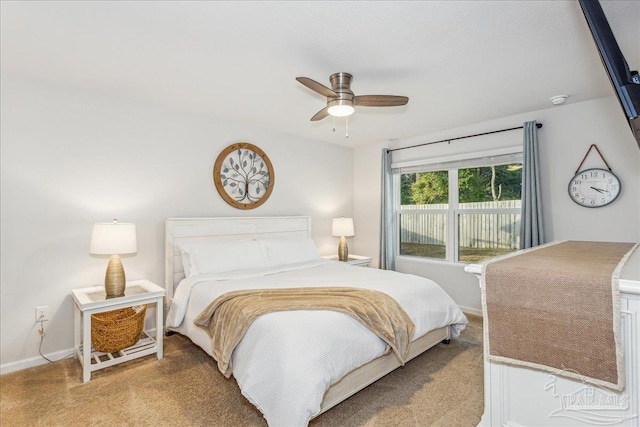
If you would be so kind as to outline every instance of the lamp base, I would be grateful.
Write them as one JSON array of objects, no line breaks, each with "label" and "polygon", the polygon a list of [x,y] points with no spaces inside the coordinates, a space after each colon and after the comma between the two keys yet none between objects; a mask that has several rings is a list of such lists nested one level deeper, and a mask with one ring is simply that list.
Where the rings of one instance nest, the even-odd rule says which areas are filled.
[{"label": "lamp base", "polygon": [[346,262],[348,259],[348,247],[346,239],[343,235],[342,237],[341,235],[338,247],[338,260],[341,261]]},{"label": "lamp base", "polygon": [[107,297],[116,297],[123,296],[126,283],[125,275],[122,263],[119,255],[112,255],[108,264],[105,276],[105,289]]}]

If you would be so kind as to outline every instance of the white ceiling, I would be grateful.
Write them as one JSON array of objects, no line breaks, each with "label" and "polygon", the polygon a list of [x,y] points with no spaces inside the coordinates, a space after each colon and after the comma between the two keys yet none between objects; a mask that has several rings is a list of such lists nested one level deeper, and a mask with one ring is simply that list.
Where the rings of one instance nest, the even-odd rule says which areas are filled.
[{"label": "white ceiling", "polygon": [[[550,107],[549,97],[568,93],[570,103],[614,95],[577,1],[341,1],[220,2],[188,1],[1,1],[1,70],[43,79],[316,140],[352,145],[409,137]],[[336,132],[332,133],[332,118],[310,123],[309,118],[325,105],[325,99],[294,81],[296,76],[305,76],[329,86],[329,74],[342,71],[354,74],[352,88],[357,95],[374,94],[404,95],[410,98],[408,106],[385,108],[359,107],[349,121],[349,139],[344,138],[344,120],[338,120]],[[631,68],[640,69],[640,1],[603,1],[603,7]]]}]

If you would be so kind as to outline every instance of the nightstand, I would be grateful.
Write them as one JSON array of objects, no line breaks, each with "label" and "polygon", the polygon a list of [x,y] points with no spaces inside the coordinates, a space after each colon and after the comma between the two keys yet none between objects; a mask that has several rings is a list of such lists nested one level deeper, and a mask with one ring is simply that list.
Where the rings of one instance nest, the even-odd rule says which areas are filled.
[{"label": "nightstand", "polygon": [[[88,382],[91,378],[91,372],[155,353],[159,361],[163,356],[163,307],[165,290],[148,280],[127,281],[124,296],[119,297],[107,298],[103,285],[71,290],[74,301],[74,348],[83,368],[83,382]],[[93,314],[146,304],[155,304],[156,308],[155,338],[143,330],[142,339],[132,346],[112,353],[104,353],[93,350],[91,343],[91,320]]]},{"label": "nightstand", "polygon": [[[372,263],[372,258],[370,257],[348,254],[348,260],[344,263],[351,265],[365,267],[370,267],[371,261]],[[338,255],[331,255],[327,256],[323,256],[320,258],[327,260],[338,261]]]}]

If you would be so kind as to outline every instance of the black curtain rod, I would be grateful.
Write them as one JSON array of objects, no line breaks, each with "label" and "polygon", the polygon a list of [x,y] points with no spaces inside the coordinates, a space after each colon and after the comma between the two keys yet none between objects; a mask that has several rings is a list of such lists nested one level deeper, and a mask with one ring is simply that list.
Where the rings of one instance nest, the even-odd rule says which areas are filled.
[{"label": "black curtain rod", "polygon": [[[390,149],[389,152],[392,152],[407,149],[423,146],[446,142],[450,142],[456,140],[474,137],[492,134],[520,129],[523,129],[523,126],[516,127],[505,129],[487,132],[470,135],[431,142],[419,144],[416,145],[399,148],[394,149]],[[537,123],[536,126],[538,129],[543,127],[542,123]]]}]

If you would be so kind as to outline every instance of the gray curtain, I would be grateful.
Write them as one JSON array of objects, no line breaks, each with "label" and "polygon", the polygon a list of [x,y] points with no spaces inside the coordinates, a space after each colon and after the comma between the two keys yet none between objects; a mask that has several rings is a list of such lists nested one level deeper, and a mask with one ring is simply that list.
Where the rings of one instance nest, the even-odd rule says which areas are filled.
[{"label": "gray curtain", "polygon": [[536,121],[524,122],[523,131],[524,135],[523,140],[522,200],[521,215],[520,246],[521,249],[533,247],[544,243],[544,233],[540,189],[539,160],[538,151],[537,130]]},{"label": "gray curtain", "polygon": [[381,204],[381,218],[380,222],[381,226],[380,235],[380,249],[379,268],[387,270],[395,270],[395,257],[393,227],[393,178],[391,170],[391,152],[387,149],[382,149],[382,156]]}]

